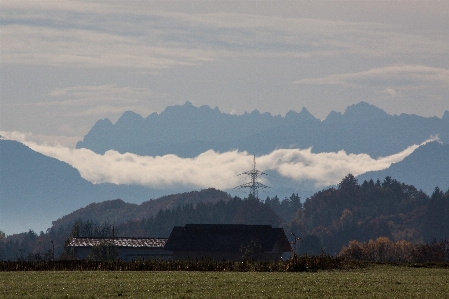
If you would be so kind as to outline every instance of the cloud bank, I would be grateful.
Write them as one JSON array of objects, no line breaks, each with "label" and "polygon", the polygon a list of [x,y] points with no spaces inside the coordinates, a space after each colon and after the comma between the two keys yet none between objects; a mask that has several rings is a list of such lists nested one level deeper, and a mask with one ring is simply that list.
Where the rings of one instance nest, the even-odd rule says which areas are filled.
[{"label": "cloud bank", "polygon": [[[130,153],[122,154],[113,150],[108,150],[103,156],[87,149],[74,149],[58,145],[40,144],[30,140],[30,135],[13,132],[1,132],[2,137],[22,142],[34,150],[43,154],[68,163],[77,169],[83,178],[94,183],[105,183],[142,185],[160,189],[166,189],[175,186],[189,186],[197,188],[207,188],[212,187],[224,190],[230,189],[242,183],[242,178],[237,175],[252,168],[253,157],[246,152],[234,151],[219,153],[212,150],[207,151],[194,158],[183,158],[173,155],[155,156],[141,156]],[[303,180],[314,181],[316,187],[321,187],[336,184],[349,172],[356,176],[369,171],[375,171],[388,168],[391,164],[402,160],[413,152],[420,145],[413,145],[400,152],[390,156],[374,159],[366,154],[348,154],[343,150],[336,152],[312,153],[311,148],[305,149],[278,149],[267,155],[256,157],[258,169],[262,171],[275,170],[282,176],[298,182]],[[438,138],[433,138],[424,142],[424,144]],[[269,179],[263,183],[270,185]]]},{"label": "cloud bank", "polygon": [[413,86],[418,83],[427,82],[431,82],[445,86],[449,86],[449,70],[441,68],[429,67],[421,65],[392,65],[390,66],[376,68],[362,72],[346,74],[338,74],[320,78],[310,78],[298,80],[293,82],[295,84],[320,85],[335,85],[358,86],[373,85],[408,86]]},{"label": "cloud bank", "polygon": [[[57,1],[4,1],[2,17],[6,20],[2,30],[2,38],[5,42],[2,50],[5,63],[85,67],[117,67],[159,70],[175,67],[196,65],[230,56],[278,55],[293,57],[324,56],[357,53],[375,57],[407,54],[412,50],[427,54],[446,54],[449,45],[441,36],[418,35],[413,32],[403,32],[399,26],[378,21],[370,22],[333,20],[318,18],[271,15],[269,9],[256,14],[257,6],[247,10],[240,8],[239,12],[229,12],[213,10],[193,13],[185,11],[172,11],[169,4],[163,5],[164,10],[154,9],[155,3],[140,1],[112,4],[99,2],[65,1],[63,6]],[[438,8],[432,12],[438,15]]]}]

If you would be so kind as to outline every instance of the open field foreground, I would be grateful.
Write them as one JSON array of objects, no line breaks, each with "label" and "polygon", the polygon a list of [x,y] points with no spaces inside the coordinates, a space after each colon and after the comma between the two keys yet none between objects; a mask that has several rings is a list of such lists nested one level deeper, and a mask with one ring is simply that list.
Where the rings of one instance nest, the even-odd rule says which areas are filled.
[{"label": "open field foreground", "polygon": [[95,271],[69,272],[58,271],[26,272],[0,272],[1,283],[0,298],[441,298],[449,298],[449,269],[421,268],[379,265],[367,268],[347,271],[330,271],[291,273],[227,272],[142,272]]}]

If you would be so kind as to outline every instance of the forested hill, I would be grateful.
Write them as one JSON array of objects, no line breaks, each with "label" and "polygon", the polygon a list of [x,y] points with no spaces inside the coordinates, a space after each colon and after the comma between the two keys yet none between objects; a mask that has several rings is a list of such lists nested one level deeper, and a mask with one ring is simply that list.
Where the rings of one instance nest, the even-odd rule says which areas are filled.
[{"label": "forested hill", "polygon": [[363,242],[383,236],[396,241],[404,240],[416,243],[429,243],[435,240],[449,239],[449,189],[441,189],[437,186],[430,197],[413,186],[401,183],[391,177],[387,177],[381,181],[365,181],[361,184],[351,175],[347,175],[336,188],[329,188],[316,193],[305,201],[304,207],[292,222],[289,229],[295,231],[297,235],[308,236],[313,236],[328,253],[335,254],[341,250],[342,246],[353,240]]},{"label": "forested hill", "polygon": [[[291,232],[302,238],[297,248],[300,253],[318,254],[323,250],[327,253],[335,255],[352,240],[363,242],[380,237],[387,237],[394,241],[404,240],[419,244],[449,239],[449,190],[436,188],[430,196],[410,185],[404,184],[390,177],[375,181],[365,181],[360,184],[355,177],[349,174],[340,183],[337,188],[327,188],[306,199],[303,205],[298,196],[293,193],[291,197],[281,201],[276,197],[262,201],[254,198],[241,199],[237,197],[229,198],[227,194],[213,189],[165,197],[155,201],[158,205],[150,207],[151,201],[141,205],[127,204],[119,200],[89,205],[54,223],[52,228],[39,236],[33,231],[16,236],[10,236],[5,240],[0,238],[0,252],[4,258],[16,258],[18,251],[24,258],[36,256],[31,254],[44,253],[49,250],[50,242],[54,241],[56,253],[62,252],[63,244],[72,231],[74,221],[78,221],[78,233],[82,236],[111,236],[115,225],[115,236],[152,237],[167,237],[174,226],[194,223],[270,224],[274,226],[283,226],[286,233],[290,238]],[[123,214],[127,221],[113,223],[115,214]],[[129,220],[137,215],[142,218]]]},{"label": "forested hill", "polygon": [[99,223],[105,222],[118,224],[130,221],[136,221],[145,218],[150,218],[157,214],[160,210],[177,208],[179,206],[191,205],[195,206],[199,203],[213,203],[219,201],[227,201],[231,197],[225,192],[211,188],[198,191],[193,191],[165,196],[138,204],[127,203],[120,199],[112,200],[90,204],[58,219],[52,222],[52,227],[71,225],[79,220],[94,220]]},{"label": "forested hill", "polygon": [[187,101],[183,106],[169,106],[160,114],[154,113],[145,118],[131,111],[125,112],[119,120],[114,124],[108,119],[99,120],[82,140],[77,144],[77,148],[88,148],[98,153],[103,153],[111,148],[118,151],[151,156],[173,154],[183,157],[193,157],[210,149],[222,152],[236,149],[258,155],[266,154],[278,148],[307,148],[312,146],[314,152],[332,152],[343,150],[349,153],[365,153],[374,158],[394,154],[413,144],[420,144],[431,136],[438,135],[442,142],[449,143],[449,111],[446,111],[442,118],[433,117],[429,118],[406,114],[390,115],[381,109],[364,102],[349,106],[343,114],[332,111],[323,122],[318,120],[304,108],[299,113],[292,111],[288,112],[285,117],[273,116],[268,113],[261,114],[257,110],[243,115],[231,115],[206,106],[196,107]]},{"label": "forested hill", "polygon": [[449,187],[449,144],[442,144],[436,141],[434,141],[421,146],[408,156],[401,161],[393,164],[385,170],[379,171],[368,172],[358,176],[359,181],[383,179],[388,176],[392,177],[400,181],[414,186],[418,189],[422,189],[426,194],[431,194],[436,186],[443,188]]}]

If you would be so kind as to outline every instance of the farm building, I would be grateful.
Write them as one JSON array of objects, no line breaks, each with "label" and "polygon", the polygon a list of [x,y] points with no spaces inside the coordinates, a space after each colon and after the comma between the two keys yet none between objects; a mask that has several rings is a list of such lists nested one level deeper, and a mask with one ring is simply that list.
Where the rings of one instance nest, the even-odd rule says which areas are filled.
[{"label": "farm building", "polygon": [[75,257],[78,259],[86,259],[91,252],[94,246],[97,246],[102,244],[112,246],[117,250],[118,258],[124,261],[127,261],[141,259],[159,259],[164,260],[171,259],[173,253],[164,249],[167,239],[165,238],[129,238],[115,237],[113,238],[73,238],[68,247],[69,249],[73,249]]},{"label": "farm building", "polygon": [[173,260],[187,260],[209,258],[216,260],[228,260],[237,261],[246,258],[258,260],[280,260],[283,252],[291,252],[291,246],[282,228],[274,228],[270,225],[245,225],[223,224],[188,224],[183,227],[175,226],[172,231],[168,240],[165,245],[165,249],[173,252]]}]

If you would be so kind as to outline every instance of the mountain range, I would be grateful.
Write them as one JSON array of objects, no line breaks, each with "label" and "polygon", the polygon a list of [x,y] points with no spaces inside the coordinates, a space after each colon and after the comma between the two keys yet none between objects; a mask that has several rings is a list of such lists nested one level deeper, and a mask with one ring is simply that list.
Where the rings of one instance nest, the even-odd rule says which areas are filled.
[{"label": "mountain range", "polygon": [[449,189],[449,144],[444,144],[434,141],[419,147],[411,154],[405,158],[400,162],[391,164],[390,167],[384,170],[365,173],[357,177],[360,182],[379,179],[382,181],[385,177],[389,176],[401,182],[404,182],[410,185],[414,185],[418,189],[423,190],[426,194],[431,195],[436,186],[445,191]]},{"label": "mountain range", "polygon": [[123,153],[127,152],[143,155],[155,156],[174,154],[183,157],[195,157],[211,148],[219,153],[236,149],[258,155],[267,154],[278,148],[312,148],[314,153],[344,150],[348,153],[365,153],[374,158],[394,154],[413,144],[419,144],[433,136],[438,136],[442,142],[449,143],[449,111],[445,112],[442,118],[403,114],[399,115],[390,115],[381,109],[364,102],[349,106],[343,114],[333,111],[322,121],[317,119],[304,108],[298,113],[290,110],[284,117],[267,113],[262,114],[256,110],[242,115],[234,115],[223,113],[217,108],[213,109],[207,106],[196,107],[187,101],[184,105],[167,107],[161,114],[154,113],[145,118],[131,111],[125,112],[114,125],[109,119],[99,120],[82,140],[77,143],[76,148],[87,148],[101,154],[111,149]]},{"label": "mountain range", "polygon": [[[212,189],[183,193],[182,195],[162,196],[182,192],[182,190],[156,190],[140,186],[104,184],[93,184],[81,178],[79,172],[71,166],[56,159],[45,156],[16,141],[0,140],[0,229],[8,234],[28,231],[28,229],[45,230],[53,225],[63,225],[76,219],[87,219],[91,217],[96,219],[118,222],[152,215],[161,209],[171,208],[188,203],[196,204],[199,200],[203,201],[223,199],[227,196],[225,192]],[[383,180],[387,175],[401,182],[411,184],[430,195],[437,185],[444,191],[449,187],[449,145],[436,142],[431,142],[421,146],[401,162],[395,163],[385,170],[366,173],[357,177],[360,184],[365,180]],[[310,195],[319,190],[301,182],[294,182],[286,180],[279,184],[282,179],[279,174],[269,172],[270,181],[276,181],[276,188],[268,195],[297,193]],[[116,219],[119,210],[121,219]],[[149,199],[161,197],[156,200],[149,200]],[[267,196],[265,191],[262,196]]]},{"label": "mountain range", "polygon": [[101,202],[107,200],[122,198],[131,203],[138,203],[172,193],[187,191],[182,189],[165,190],[151,189],[143,186],[133,185],[93,184],[81,177],[79,171],[68,164],[34,151],[25,145],[16,141],[0,140],[0,229],[7,233],[16,233],[30,230],[45,230],[50,227],[53,221],[71,212],[94,202]]},{"label": "mountain range", "polygon": [[[348,107],[343,114],[332,112],[323,122],[315,118],[304,108],[300,113],[291,111],[284,117],[254,111],[240,116],[227,114],[206,106],[196,107],[188,102],[182,106],[169,107],[160,114],[153,114],[145,118],[132,112],[125,112],[115,124],[106,119],[98,121],[77,147],[86,147],[99,153],[112,149],[123,152],[131,152],[143,155],[162,155],[170,153],[190,157],[209,149],[224,151],[231,149],[245,150],[252,154],[268,153],[277,148],[304,148],[312,146],[314,152],[344,150],[355,153],[368,153],[371,157],[385,156],[398,152],[413,144],[419,144],[431,136],[439,135],[440,142],[431,142],[421,146],[403,160],[382,171],[366,173],[358,177],[360,184],[364,179],[382,180],[387,176],[412,185],[430,194],[437,185],[444,191],[449,187],[449,111],[445,112],[442,118],[428,118],[412,115],[389,115],[382,110],[364,102]],[[94,184],[82,178],[78,170],[65,163],[38,153],[21,143],[0,138],[0,229],[9,234],[33,230],[45,230],[65,215],[94,203],[122,199],[121,201],[111,201],[111,205],[124,206],[132,212],[151,206],[154,211],[181,203],[160,200],[161,206],[141,203],[167,195],[192,191],[175,187],[163,190],[134,185]],[[274,171],[267,171],[269,180],[275,187],[268,193],[262,193],[260,197],[277,195],[281,198],[298,192],[303,201],[317,191],[312,182],[297,182],[284,178]]]}]

